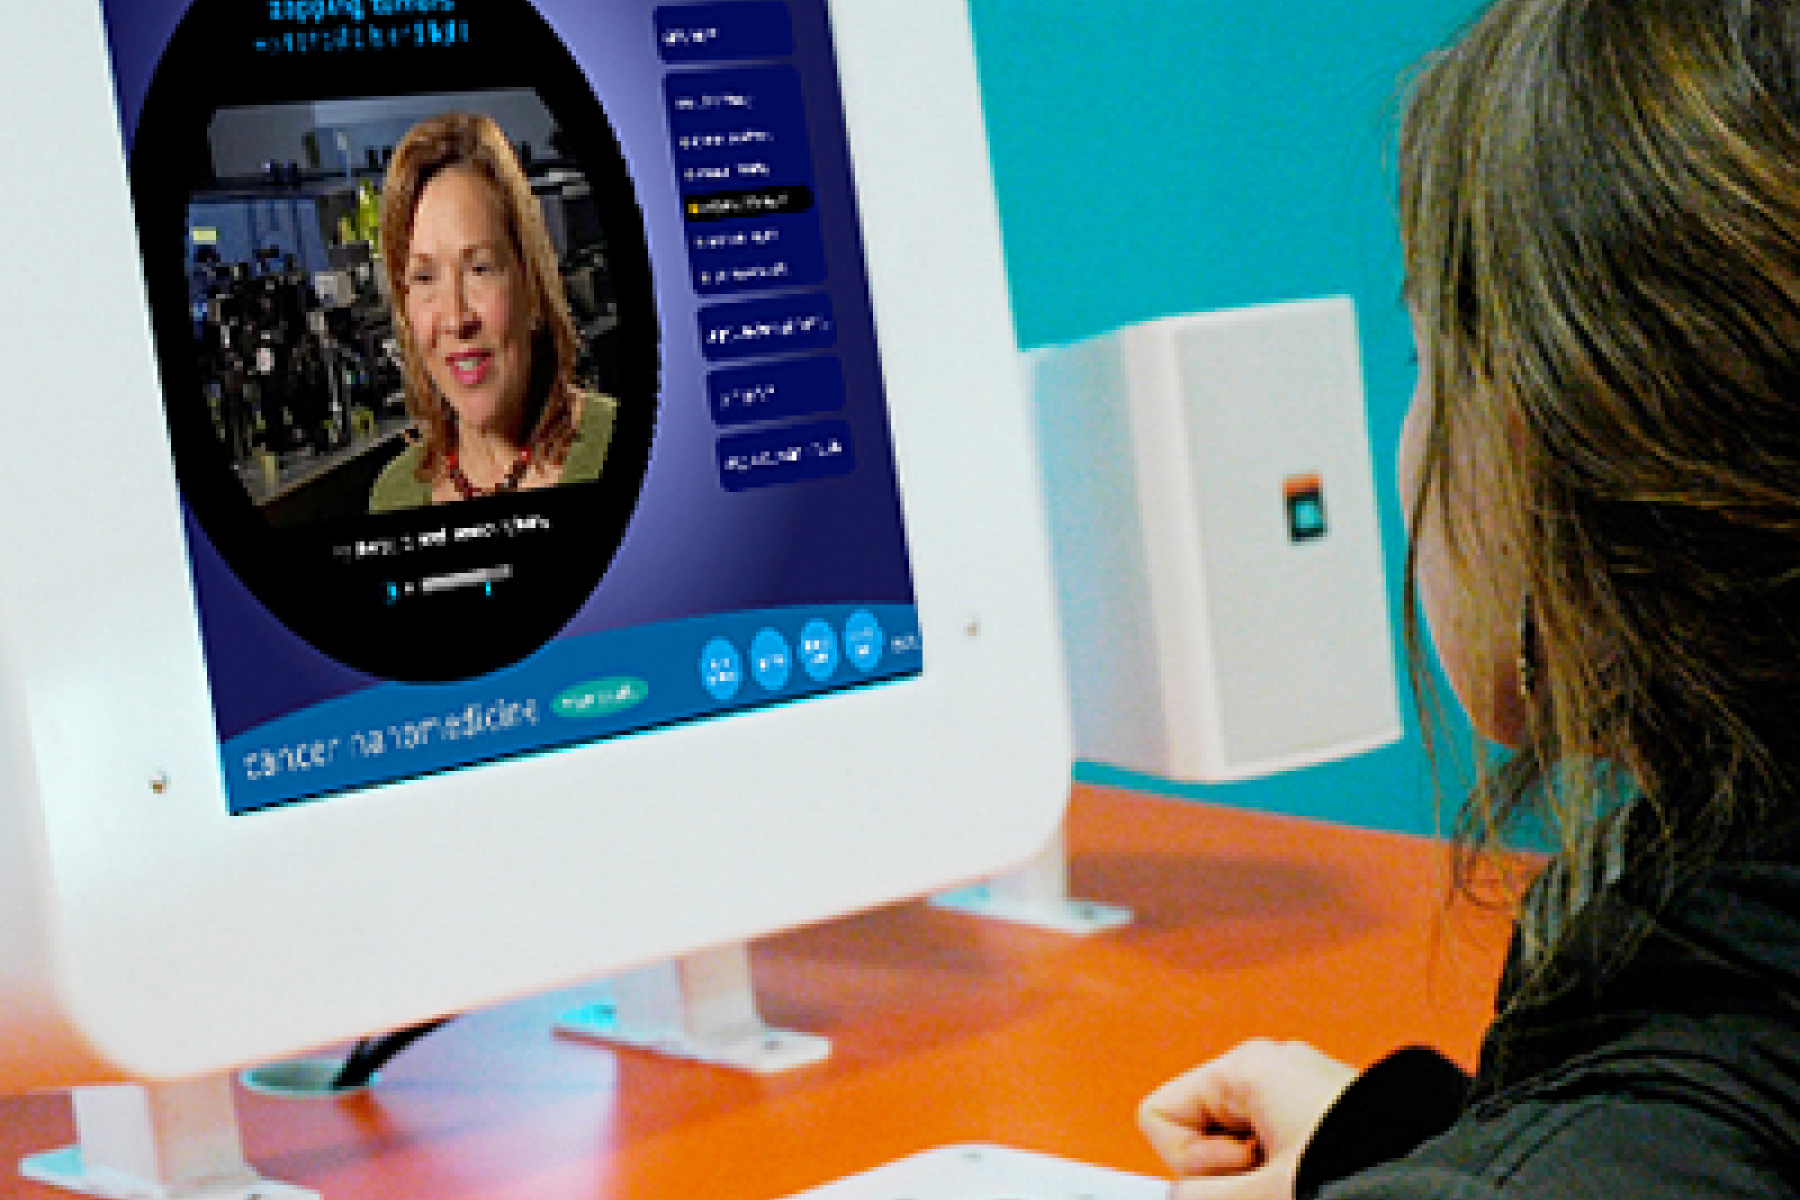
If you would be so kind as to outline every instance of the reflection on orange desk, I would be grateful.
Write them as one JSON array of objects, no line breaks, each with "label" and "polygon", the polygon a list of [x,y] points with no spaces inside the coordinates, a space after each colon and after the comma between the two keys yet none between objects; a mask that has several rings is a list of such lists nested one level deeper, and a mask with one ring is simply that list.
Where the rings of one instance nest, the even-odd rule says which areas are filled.
[{"label": "reflection on orange desk", "polygon": [[[762,1008],[770,1022],[832,1037],[831,1061],[781,1076],[751,1077],[553,1036],[552,1019],[585,996],[577,989],[467,1016],[407,1051],[371,1092],[345,1099],[283,1100],[239,1093],[246,1152],[267,1176],[316,1188],[329,1200],[654,1200],[703,1195],[712,1200],[772,1200],[937,1144],[998,1142],[1150,1174],[1159,1168],[1133,1124],[1137,1100],[1168,1077],[1250,1035],[1303,1038],[1361,1064],[1408,1040],[1429,1040],[1465,1062],[1472,1061],[1505,941],[1496,918],[1460,908],[1447,933],[1440,928],[1443,848],[1429,841],[1087,787],[1077,789],[1069,822],[1074,892],[1135,909],[1134,925],[1082,940],[907,904],[776,937],[753,952]],[[0,1151],[7,1163],[73,1139],[66,1097],[0,1098]],[[0,1195],[46,1200],[61,1194],[8,1176]]]}]

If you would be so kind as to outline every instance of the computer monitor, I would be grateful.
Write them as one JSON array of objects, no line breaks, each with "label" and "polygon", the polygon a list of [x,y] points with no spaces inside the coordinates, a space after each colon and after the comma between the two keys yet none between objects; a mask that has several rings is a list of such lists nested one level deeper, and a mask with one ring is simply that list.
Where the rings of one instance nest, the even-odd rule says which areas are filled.
[{"label": "computer monitor", "polygon": [[[194,1077],[932,891],[1024,860],[1053,836],[1067,793],[1070,746],[1039,504],[962,0],[722,0],[91,0],[15,8],[2,45],[6,379],[0,486],[0,1089]],[[407,336],[380,287],[383,171],[411,127],[442,112],[483,112],[501,127],[538,203],[573,327],[580,411],[611,409],[610,441],[597,476],[372,512],[373,481],[421,435],[404,401]]]}]

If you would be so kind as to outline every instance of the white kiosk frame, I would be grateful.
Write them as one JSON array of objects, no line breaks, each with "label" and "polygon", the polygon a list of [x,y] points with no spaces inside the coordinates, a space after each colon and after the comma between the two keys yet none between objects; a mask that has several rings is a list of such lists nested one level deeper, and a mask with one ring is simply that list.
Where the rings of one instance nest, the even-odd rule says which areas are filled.
[{"label": "white kiosk frame", "polygon": [[964,0],[829,0],[925,651],[925,673],[913,680],[236,817],[226,807],[100,11],[89,2],[14,6],[0,50],[0,153],[17,185],[0,194],[0,246],[10,267],[0,337],[8,431],[0,449],[0,1090],[126,1082],[126,1091],[80,1092],[82,1159],[36,1160],[50,1174],[108,1195],[99,1175],[123,1163],[157,1197],[305,1195],[245,1180],[224,1072],[383,1029],[750,940],[768,933],[992,875],[1031,857],[1055,835],[1069,790],[1068,722],[1030,425],[1020,383]]}]

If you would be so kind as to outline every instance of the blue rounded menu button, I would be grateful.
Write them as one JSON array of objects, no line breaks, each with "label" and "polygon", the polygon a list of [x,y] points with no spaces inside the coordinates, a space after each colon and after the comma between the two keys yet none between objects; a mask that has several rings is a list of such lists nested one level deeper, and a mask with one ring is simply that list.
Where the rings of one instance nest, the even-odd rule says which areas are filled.
[{"label": "blue rounded menu button", "polygon": [[758,683],[767,691],[779,691],[788,681],[793,663],[792,651],[786,639],[774,629],[764,628],[753,640],[750,651],[752,672]]},{"label": "blue rounded menu button", "polygon": [[883,656],[885,634],[880,624],[870,612],[860,610],[850,616],[846,624],[844,643],[846,656],[857,669],[866,672],[874,670],[879,664]]},{"label": "blue rounded menu button", "polygon": [[742,660],[735,646],[724,638],[715,638],[707,643],[702,652],[700,664],[701,679],[704,688],[716,701],[725,702],[735,698],[744,678]]},{"label": "blue rounded menu button", "polygon": [[824,620],[815,619],[808,622],[801,630],[799,651],[801,665],[807,676],[815,682],[821,683],[830,679],[837,669],[839,658],[838,638],[832,626]]}]

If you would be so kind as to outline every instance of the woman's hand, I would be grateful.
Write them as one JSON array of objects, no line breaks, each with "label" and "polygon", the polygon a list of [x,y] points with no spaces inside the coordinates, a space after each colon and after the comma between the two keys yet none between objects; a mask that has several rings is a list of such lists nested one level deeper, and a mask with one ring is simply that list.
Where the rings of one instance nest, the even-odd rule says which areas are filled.
[{"label": "woman's hand", "polygon": [[1178,1179],[1171,1200],[1292,1200],[1299,1158],[1323,1116],[1356,1075],[1355,1070],[1299,1042],[1250,1041],[1160,1087],[1143,1101],[1139,1111],[1139,1126]]}]

